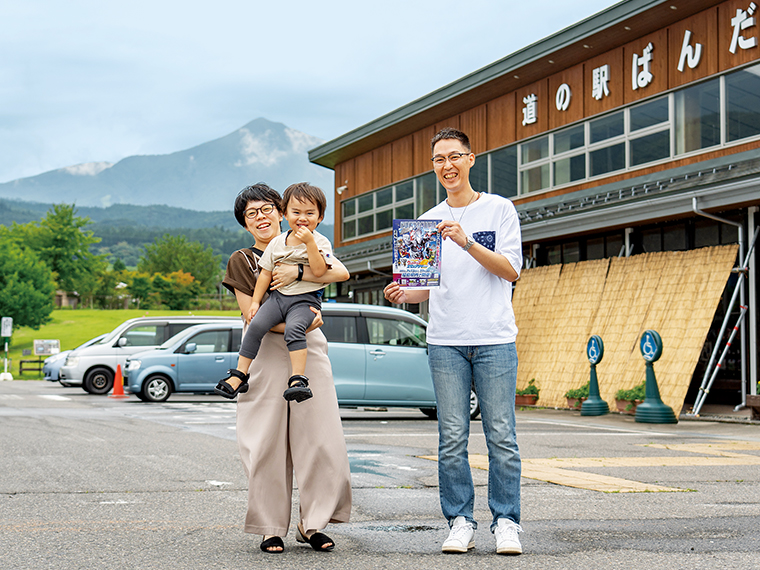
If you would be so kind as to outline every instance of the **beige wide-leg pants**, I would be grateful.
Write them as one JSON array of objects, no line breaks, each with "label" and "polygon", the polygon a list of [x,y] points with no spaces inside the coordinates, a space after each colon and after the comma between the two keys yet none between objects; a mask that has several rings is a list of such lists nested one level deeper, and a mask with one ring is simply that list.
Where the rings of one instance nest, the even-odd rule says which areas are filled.
[{"label": "beige wide-leg pants", "polygon": [[290,374],[290,361],[283,335],[269,332],[264,336],[258,356],[251,365],[248,393],[238,395],[237,414],[237,438],[241,457],[249,485],[245,532],[264,535],[286,536],[290,524],[293,478],[294,473],[300,496],[300,521],[305,531],[321,530],[329,523],[348,522],[351,508],[351,480],[346,446],[339,414],[331,367],[327,354],[327,341],[321,331],[315,330],[306,335],[308,347],[306,373],[314,397],[301,403],[288,402],[282,397]]}]

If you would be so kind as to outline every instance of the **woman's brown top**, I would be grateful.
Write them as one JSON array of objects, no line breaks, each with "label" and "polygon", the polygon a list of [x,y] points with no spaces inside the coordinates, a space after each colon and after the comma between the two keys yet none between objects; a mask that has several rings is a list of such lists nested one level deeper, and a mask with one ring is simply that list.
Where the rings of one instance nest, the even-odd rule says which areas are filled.
[{"label": "woman's brown top", "polygon": [[256,282],[260,272],[258,261],[263,252],[253,247],[238,250],[233,253],[228,262],[224,279],[222,283],[228,290],[234,294],[236,289],[249,296],[253,296]]}]

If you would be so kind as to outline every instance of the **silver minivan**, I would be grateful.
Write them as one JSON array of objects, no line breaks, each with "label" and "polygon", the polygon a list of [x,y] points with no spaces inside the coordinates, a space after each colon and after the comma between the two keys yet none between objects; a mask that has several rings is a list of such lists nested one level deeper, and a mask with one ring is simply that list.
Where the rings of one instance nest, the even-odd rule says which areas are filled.
[{"label": "silver minivan", "polygon": [[140,317],[127,320],[99,341],[87,347],[71,351],[59,372],[59,382],[65,386],[80,386],[87,392],[94,394],[106,394],[112,390],[117,364],[124,368],[126,360],[131,354],[160,346],[167,340],[190,326],[212,322],[240,322],[240,317],[188,316],[176,317]]}]

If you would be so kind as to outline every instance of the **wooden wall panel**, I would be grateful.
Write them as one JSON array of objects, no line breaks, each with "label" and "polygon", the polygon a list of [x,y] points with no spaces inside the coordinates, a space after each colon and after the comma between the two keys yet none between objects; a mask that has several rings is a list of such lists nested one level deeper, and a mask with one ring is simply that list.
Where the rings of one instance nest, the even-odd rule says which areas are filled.
[{"label": "wooden wall panel", "polygon": [[487,127],[487,147],[489,150],[503,146],[512,143],[516,140],[515,129],[515,93],[509,93],[493,100],[486,104],[488,129]]},{"label": "wooden wall panel", "polygon": [[433,170],[431,159],[432,155],[430,145],[432,139],[436,132],[433,126],[430,126],[413,133],[413,166],[414,176]]},{"label": "wooden wall panel", "polygon": [[[585,116],[589,117],[622,106],[624,102],[624,90],[627,84],[624,77],[623,48],[618,48],[587,61],[584,65],[584,102]],[[609,77],[608,86],[609,94],[598,100],[593,97],[593,76],[594,70],[609,64]]]},{"label": "wooden wall panel", "polygon": [[394,182],[408,178],[414,175],[413,160],[413,136],[409,135],[392,143],[392,156],[391,160],[392,172],[392,181]]},{"label": "wooden wall panel", "polygon": [[393,180],[392,171],[392,142],[372,151],[372,188],[377,188],[391,184]]},{"label": "wooden wall panel", "polygon": [[[671,26],[668,31],[669,51],[669,87],[673,88],[718,73],[718,7],[705,11]],[[692,47],[692,51],[697,49],[697,44],[701,44],[701,57],[695,68],[690,68],[687,59],[684,63],[682,72],[678,70],[678,66],[684,39],[687,31],[691,32],[689,43]]]},{"label": "wooden wall panel", "polygon": [[[549,101],[549,128],[554,129],[570,123],[584,119],[584,66],[581,64],[554,75],[549,78],[549,89],[548,93]],[[566,84],[570,87],[572,95],[570,101],[569,107],[564,111],[558,110],[556,104],[556,97],[558,89],[562,84]]]},{"label": "wooden wall panel", "polygon": [[460,129],[460,118],[458,114],[443,121],[439,122],[434,125],[434,132],[431,138],[442,129],[448,127],[456,129]]},{"label": "wooden wall panel", "polygon": [[335,174],[335,188],[345,185],[349,187],[340,195],[335,194],[335,233],[335,246],[339,248],[342,244],[341,238],[342,232],[342,209],[341,202],[346,199],[356,195],[356,187],[354,171],[355,159],[350,160],[336,165]]},{"label": "wooden wall panel", "polygon": [[[548,130],[549,126],[549,110],[548,79],[544,79],[519,90],[516,93],[515,118],[516,138],[519,140],[536,135]],[[531,95],[537,96],[537,109],[536,122],[531,124],[523,124],[525,103],[524,99]]]},{"label": "wooden wall panel", "polygon": [[487,141],[487,112],[486,105],[479,106],[464,112],[460,116],[460,128],[469,138],[473,152],[476,154],[484,152],[488,150]]},{"label": "wooden wall panel", "polygon": [[[628,104],[668,89],[668,30],[664,29],[632,42],[623,47],[624,79],[624,103]],[[651,82],[644,87],[633,88],[632,72],[633,60],[633,55],[637,53],[640,58],[649,43],[653,44],[652,59],[650,68],[653,78]],[[637,70],[642,70],[640,65]]]},{"label": "wooden wall panel", "polygon": [[741,36],[748,40],[754,38],[756,46],[747,49],[743,49],[737,45],[734,54],[730,52],[734,29],[731,23],[732,19],[736,17],[737,10],[742,10],[746,12],[749,7],[749,0],[730,0],[718,6],[718,17],[719,43],[718,47],[719,71],[725,71],[734,67],[760,59],[760,15],[756,9],[754,14],[755,24],[740,32]]},{"label": "wooden wall panel", "polygon": [[342,186],[348,186],[345,192],[340,196],[340,200],[356,195],[355,164],[355,159],[350,160],[336,165],[335,174],[335,188]]},{"label": "wooden wall panel", "polygon": [[373,182],[373,158],[371,152],[357,156],[355,160],[355,175],[356,183],[351,195],[356,195],[364,193],[374,189]]},{"label": "wooden wall panel", "polygon": [[418,131],[412,135],[413,148],[412,151],[414,154],[412,161],[414,169],[414,176],[433,170],[433,163],[429,160],[432,155],[430,151],[430,142],[435,135],[435,127],[427,127]]}]

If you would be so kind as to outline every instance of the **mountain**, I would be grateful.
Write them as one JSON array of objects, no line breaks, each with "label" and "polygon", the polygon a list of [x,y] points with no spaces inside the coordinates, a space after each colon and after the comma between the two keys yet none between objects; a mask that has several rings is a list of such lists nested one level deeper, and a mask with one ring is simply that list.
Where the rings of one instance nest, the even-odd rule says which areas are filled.
[{"label": "mountain", "polygon": [[146,206],[159,204],[201,211],[231,211],[235,196],[245,186],[262,180],[280,192],[293,182],[308,181],[322,188],[330,201],[325,221],[332,224],[333,216],[332,195],[334,174],[328,169],[309,163],[308,150],[320,144],[322,140],[271,121],[260,118],[223,137],[188,149],[165,155],[130,156],[116,163],[94,162],[67,167],[0,184],[0,197],[47,203],[75,203],[79,207],[106,207],[117,204],[126,204]]}]

